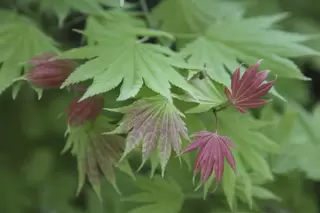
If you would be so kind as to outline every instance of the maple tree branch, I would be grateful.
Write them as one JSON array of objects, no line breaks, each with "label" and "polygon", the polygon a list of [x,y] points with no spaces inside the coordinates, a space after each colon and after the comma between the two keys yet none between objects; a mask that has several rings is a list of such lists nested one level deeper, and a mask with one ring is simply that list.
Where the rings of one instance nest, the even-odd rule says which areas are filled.
[{"label": "maple tree branch", "polygon": [[216,130],[216,134],[218,131],[219,127],[219,123],[217,113],[217,111],[213,110],[213,113],[215,118]]},{"label": "maple tree branch", "polygon": [[149,27],[154,28],[155,26],[154,22],[150,16],[148,5],[147,6],[146,0],[140,0],[140,5],[146,19],[149,26]]},{"label": "maple tree branch", "polygon": [[215,112],[218,112],[224,110],[230,106],[231,105],[230,101],[227,101],[213,108],[214,113]]}]

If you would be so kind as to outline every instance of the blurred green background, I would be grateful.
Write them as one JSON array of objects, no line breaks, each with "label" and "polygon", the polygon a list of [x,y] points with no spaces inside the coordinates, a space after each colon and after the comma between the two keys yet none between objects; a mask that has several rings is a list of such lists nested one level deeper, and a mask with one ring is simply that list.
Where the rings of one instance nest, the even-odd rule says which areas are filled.
[{"label": "blurred green background", "polygon": [[[60,153],[65,144],[64,132],[66,127],[64,111],[72,98],[70,94],[57,91],[45,91],[43,98],[39,101],[33,90],[25,84],[15,100],[12,99],[11,89],[6,90],[0,97],[0,133],[1,137],[0,150],[0,213],[79,213],[83,212],[92,213],[109,212],[119,213],[124,212],[131,207],[131,204],[121,202],[120,197],[108,183],[104,183],[103,194],[106,203],[100,204],[89,186],[76,198],[75,193],[77,179],[76,160],[68,153],[63,155]],[[279,173],[275,182],[268,187],[285,200],[282,204],[270,203],[263,203],[266,212],[274,213],[278,212],[307,213],[320,212],[320,146],[314,146],[300,145],[310,141],[310,135],[314,135],[315,140],[319,139],[320,111],[317,104],[320,97],[320,57],[294,59],[305,75],[312,78],[313,82],[301,82],[294,80],[278,80],[277,85],[278,91],[293,101],[292,108],[296,110],[304,122],[296,126],[292,140],[296,140],[298,145],[289,147],[287,152],[292,154],[299,149],[299,153],[288,158],[291,164],[277,164]],[[280,24],[287,31],[316,34],[320,34],[320,0],[245,0],[241,1],[247,5],[247,15],[253,15],[272,14],[282,12],[289,12],[291,16]],[[71,30],[75,28],[80,29],[84,26],[83,20],[75,21],[82,14],[74,13],[67,18],[67,25],[60,29],[50,26],[50,20],[43,18],[42,24],[51,35],[71,46],[78,46],[81,42],[79,35]],[[188,212],[210,212],[205,201],[197,199],[186,203],[183,208]],[[120,172],[117,179],[125,193],[132,191],[132,180]],[[12,0],[0,0],[0,8],[13,8],[16,2]],[[320,39],[316,39],[306,44],[320,52]],[[148,5],[150,9],[158,4],[159,0],[148,0]],[[304,157],[296,165],[292,163],[299,155]],[[293,165],[290,169],[287,165]],[[138,1],[129,1],[133,3]]]}]

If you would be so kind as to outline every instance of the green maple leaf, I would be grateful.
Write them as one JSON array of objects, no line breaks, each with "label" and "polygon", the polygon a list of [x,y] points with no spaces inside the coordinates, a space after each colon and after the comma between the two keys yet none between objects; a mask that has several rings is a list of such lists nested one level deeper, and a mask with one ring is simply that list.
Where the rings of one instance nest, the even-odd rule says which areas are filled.
[{"label": "green maple leaf", "polygon": [[[250,209],[257,208],[256,199],[269,200],[273,200],[280,201],[281,199],[270,191],[262,186],[265,182],[267,178],[260,174],[255,176],[248,172],[249,171],[245,166],[243,161],[240,157],[239,153],[234,153],[235,161],[236,159],[237,171],[238,172],[237,176],[233,173],[231,169],[226,167],[226,172],[224,175],[222,184],[224,193],[228,202],[230,209],[233,210],[236,205],[237,201],[239,200],[244,203],[247,203]],[[207,187],[213,184],[211,182],[207,183]]]},{"label": "green maple leaf", "polygon": [[[77,194],[79,193],[85,183],[86,175],[90,183],[100,199],[100,169],[104,176],[113,186],[118,193],[120,193],[116,184],[116,179],[114,169],[113,167],[117,165],[123,151],[123,145],[121,137],[113,135],[102,135],[103,132],[110,130],[107,119],[103,117],[99,117],[94,124],[87,124],[77,127],[70,127],[67,131],[68,138],[65,146],[63,152],[70,150],[72,155],[73,155],[77,158],[79,177]],[[127,161],[122,164],[118,165],[119,169],[134,177]]]},{"label": "green maple leaf", "polygon": [[111,39],[105,38],[104,42],[97,45],[93,45],[80,48],[73,49],[64,53],[61,57],[65,58],[82,59],[87,58],[91,59],[76,69],[68,78],[63,85],[63,87],[91,79],[93,79],[93,83],[88,89],[82,98],[82,100],[91,96],[109,91],[122,83],[120,90],[120,94],[117,100],[125,100],[135,96],[139,91],[144,83],[147,87],[160,94],[172,101],[172,97],[170,89],[172,84],[179,87],[192,94],[194,88],[185,80],[183,76],[178,73],[175,67],[188,67],[190,66],[182,61],[175,61],[170,55],[175,55],[170,49],[158,45],[142,43],[134,39],[114,37]]},{"label": "green maple leaf", "polygon": [[270,125],[270,123],[253,119],[251,116],[244,116],[228,111],[226,112],[219,112],[218,121],[219,119],[219,132],[223,135],[227,135],[233,140],[236,145],[239,152],[240,157],[245,162],[245,166],[251,169],[255,172],[267,178],[272,180],[273,176],[270,167],[268,163],[264,157],[264,153],[279,153],[280,149],[279,144],[265,135],[258,131],[267,125]]},{"label": "green maple leaf", "polygon": [[194,86],[194,97],[187,94],[185,95],[175,95],[175,97],[181,100],[188,102],[193,102],[198,104],[198,106],[192,108],[186,111],[186,113],[198,113],[205,112],[213,108],[221,105],[226,103],[227,99],[223,92],[223,87],[219,84],[206,77],[202,79],[197,78],[193,78],[189,81],[192,86]]},{"label": "green maple leaf", "polygon": [[[5,18],[0,20],[0,81],[0,93],[2,93],[5,89],[13,84],[13,80],[19,77],[21,73],[26,71],[24,64],[26,61],[35,56],[47,51],[57,51],[55,46],[55,42],[49,37],[42,32],[33,21],[24,16],[15,13],[11,11],[0,10],[0,16]],[[15,94],[22,84],[17,84],[18,88],[15,89]]]},{"label": "green maple leaf", "polygon": [[[203,32],[213,21],[217,20],[232,19],[237,18],[243,14],[243,8],[240,4],[233,2],[228,1],[206,0],[164,0],[152,10],[152,15],[154,19],[161,23],[161,28],[166,31],[176,33],[196,33]],[[175,12],[179,10],[179,13]]]},{"label": "green maple leaf", "polygon": [[140,169],[156,150],[158,146],[158,155],[160,162],[155,159],[151,162],[155,164],[151,167],[155,168],[160,163],[162,171],[162,177],[164,174],[165,168],[170,158],[172,150],[179,155],[181,151],[182,137],[188,140],[188,132],[184,122],[182,119],[184,116],[175,106],[163,97],[159,96],[157,96],[139,100],[128,106],[118,109],[106,109],[109,110],[124,113],[125,115],[117,128],[109,133],[107,134],[122,133],[128,133],[125,149],[121,159],[123,159],[142,142],[142,163]]},{"label": "green maple leaf", "polygon": [[166,32],[158,30],[152,29],[148,29],[146,23],[133,14],[132,13],[120,10],[107,10],[103,16],[96,16],[92,15],[87,18],[86,25],[84,32],[83,32],[86,36],[87,42],[90,44],[101,43],[105,43],[106,38],[112,39],[113,38],[121,38],[125,39],[129,38],[134,39],[138,36],[164,37],[174,41],[174,37],[170,34]]},{"label": "green maple leaf", "polygon": [[181,188],[177,182],[173,178],[169,178],[168,180],[163,179],[157,175],[152,179],[142,176],[138,176],[135,184],[138,188],[142,190],[143,192],[133,195],[124,199],[124,201],[136,202],[141,203],[150,203],[139,207],[138,207],[128,212],[129,213],[164,213],[162,212],[171,213],[176,213],[180,212],[184,200],[184,196]]},{"label": "green maple leaf", "polygon": [[284,15],[280,15],[245,18],[221,21],[211,25],[205,32],[204,35],[198,37],[180,50],[181,58],[188,56],[188,62],[200,66],[206,65],[206,72],[212,79],[227,86],[230,84],[230,78],[226,72],[229,71],[234,72],[236,67],[238,67],[238,60],[250,65],[261,59],[265,59],[261,65],[261,69],[267,69],[272,71],[272,73],[280,77],[291,78],[306,79],[295,64],[287,58],[298,57],[308,55],[318,55],[320,53],[300,43],[306,41],[312,37],[299,34],[290,33],[272,28],[274,23],[284,18]]},{"label": "green maple leaf", "polygon": [[18,2],[21,7],[25,7],[30,4],[35,3],[39,5],[39,10],[43,13],[47,14],[48,13],[54,13],[57,17],[59,22],[59,26],[61,26],[66,18],[71,12],[72,10],[76,10],[83,13],[87,14],[96,15],[101,15],[103,16],[105,12],[102,6],[106,6],[118,8],[121,6],[127,8],[133,7],[133,4],[127,3],[124,6],[124,2],[120,2],[121,4],[119,4],[119,0],[67,0],[69,1],[61,0],[57,0],[53,1],[49,0],[23,0]]}]

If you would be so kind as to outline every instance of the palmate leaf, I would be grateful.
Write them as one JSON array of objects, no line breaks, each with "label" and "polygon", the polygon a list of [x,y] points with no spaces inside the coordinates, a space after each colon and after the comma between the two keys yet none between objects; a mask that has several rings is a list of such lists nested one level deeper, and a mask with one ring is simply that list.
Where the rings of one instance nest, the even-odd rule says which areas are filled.
[{"label": "palmate leaf", "polygon": [[272,180],[273,176],[269,165],[267,161],[263,157],[265,153],[279,153],[280,149],[279,144],[269,138],[265,135],[258,131],[263,127],[271,124],[266,122],[257,120],[249,116],[245,116],[239,115],[230,111],[225,112],[220,112],[219,119],[219,132],[224,135],[228,135],[232,139],[236,145],[240,155],[241,159],[243,159],[245,167],[249,167],[253,171],[268,179]]},{"label": "palmate leaf", "polygon": [[[254,182],[248,173],[248,179],[240,178],[237,179],[236,194],[235,192],[237,200],[241,201],[241,202],[249,204],[249,208],[253,210],[254,209],[255,210],[259,208],[259,206],[257,202],[259,200],[264,200],[271,201],[269,200],[280,202],[281,198],[273,193],[273,192],[264,187],[259,183]],[[244,182],[247,181],[247,183]]]},{"label": "palmate leaf", "polygon": [[[115,135],[102,135],[103,132],[111,129],[107,119],[103,117],[99,117],[93,124],[89,123],[75,127],[69,127],[66,133],[68,137],[67,142],[64,148],[63,152],[70,150],[72,155],[74,155],[77,159],[79,177],[77,194],[79,193],[83,186],[87,175],[87,177],[94,190],[100,198],[100,170],[104,176],[113,186],[118,193],[120,193],[117,187],[114,169],[120,158],[123,151],[123,143],[122,138]],[[132,171],[127,161],[124,161],[122,165],[119,165],[119,169],[133,177]]]},{"label": "palmate leaf", "polygon": [[112,9],[105,12],[103,16],[96,16],[92,15],[87,18],[86,22],[86,26],[84,32],[83,32],[89,45],[97,43],[105,43],[108,37],[112,41],[113,38],[121,38],[125,39],[129,38],[134,39],[138,36],[164,37],[170,40],[174,40],[174,37],[170,34],[166,32],[154,29],[149,29],[144,21],[138,17],[131,13],[126,11],[120,10]]},{"label": "palmate leaf", "polygon": [[[318,154],[320,149],[319,141],[320,135],[318,132],[319,117],[320,113],[319,106],[316,106],[311,115],[302,108],[298,107],[291,108],[295,105],[290,105],[283,116],[284,117],[288,117],[290,111],[296,110],[296,119],[294,119],[292,130],[287,138],[281,145],[281,155],[275,156],[273,158],[273,162],[274,166],[273,171],[276,173],[281,174],[289,172],[294,170],[298,170],[304,172],[308,177],[308,178],[317,180],[320,179],[320,170],[317,165],[317,163],[320,159]],[[284,126],[282,129],[286,128]]]},{"label": "palmate leaf", "polygon": [[267,69],[272,71],[272,74],[287,78],[291,78],[306,79],[295,64],[287,58],[309,55],[318,55],[320,53],[300,43],[306,41],[312,37],[299,34],[290,33],[271,28],[274,23],[282,19],[285,16],[281,14],[280,15],[245,18],[221,21],[210,26],[206,31],[204,36],[200,36],[180,50],[181,58],[188,56],[188,62],[200,66],[206,65],[207,74],[213,79],[225,85],[229,85],[230,79],[226,73],[228,71],[234,72],[238,64],[238,59],[248,65],[252,64],[261,59],[265,59],[261,65],[260,69]]},{"label": "palmate leaf", "polygon": [[57,0],[53,1],[49,0],[21,0],[17,3],[22,7],[25,7],[30,4],[34,3],[39,5],[39,10],[45,14],[52,13],[56,15],[58,19],[60,27],[63,23],[68,14],[73,10],[76,10],[83,13],[94,15],[104,15],[104,11],[102,6],[106,6],[118,8],[121,6],[128,7],[132,7],[133,5],[129,3],[119,5],[119,0],[70,0],[66,1],[64,0]]},{"label": "palmate leaf", "polygon": [[223,89],[222,85],[212,81],[212,80],[207,77],[202,78],[204,79],[194,78],[193,78],[189,81],[192,86],[194,86],[194,93],[196,98],[193,97],[187,94],[185,95],[179,95],[181,96],[176,95],[175,97],[181,100],[188,102],[193,102],[198,104],[198,106],[192,108],[186,111],[186,113],[198,113],[205,112],[211,109],[211,108],[219,106],[226,103],[227,99],[224,93],[223,94]]},{"label": "palmate leaf", "polygon": [[[213,22],[217,20],[232,19],[236,19],[242,15],[244,11],[242,5],[237,3],[228,1],[208,0],[164,0],[157,6],[153,9],[152,14],[155,19],[161,24],[161,29],[169,32],[178,33],[196,33],[203,32]],[[179,13],[175,12],[179,10]]]},{"label": "palmate leaf", "polygon": [[125,115],[117,128],[106,134],[123,133],[128,133],[125,149],[121,159],[123,159],[142,142],[142,161],[140,169],[156,150],[158,151],[159,162],[154,159],[151,161],[154,163],[153,168],[159,163],[160,163],[162,171],[162,177],[170,157],[173,149],[176,154],[180,154],[182,141],[181,138],[189,139],[187,129],[183,120],[182,119],[184,116],[175,106],[162,96],[156,96],[139,100],[128,106],[117,109],[106,109],[109,110],[124,113]]},{"label": "palmate leaf", "polygon": [[181,188],[177,182],[173,178],[163,179],[159,176],[155,176],[153,180],[146,177],[142,176],[138,176],[135,184],[138,188],[144,191],[123,199],[125,201],[135,202],[142,203],[148,203],[144,205],[131,210],[127,213],[164,213],[162,212],[171,213],[176,213],[180,212],[184,200],[184,196]]},{"label": "palmate leaf", "polygon": [[[49,37],[44,34],[36,25],[33,21],[24,16],[15,13],[11,11],[0,10],[0,16],[4,18],[0,20],[0,90],[0,94],[8,87],[12,84],[14,79],[20,76],[24,68],[23,64],[32,57],[46,51],[57,51],[55,46],[55,42]],[[17,86],[21,86],[21,84],[17,84]],[[17,87],[15,90],[19,90]]]},{"label": "palmate leaf", "polygon": [[170,57],[173,53],[170,49],[157,45],[138,42],[134,39],[124,38],[117,38],[113,37],[109,41],[107,37],[104,43],[73,49],[64,53],[60,58],[82,59],[89,58],[92,59],[77,68],[69,77],[62,86],[66,86],[90,79],[94,79],[92,84],[82,98],[82,100],[91,96],[109,91],[122,83],[120,90],[120,94],[117,100],[125,100],[135,96],[139,91],[144,83],[147,87],[160,94],[172,101],[172,97],[170,89],[172,84],[183,89],[191,94],[193,93],[193,88],[177,71],[174,67],[188,67],[190,66],[182,61],[177,61]]},{"label": "palmate leaf", "polygon": [[[118,37],[120,33],[122,38],[123,37],[136,38],[137,30],[151,32],[160,32],[155,30],[148,30],[144,21],[133,15],[127,12],[120,10],[107,10],[103,16],[96,16],[92,15],[87,18],[84,33],[89,44],[93,44],[96,42],[104,41],[106,37]],[[172,35],[166,34],[167,37]]]},{"label": "palmate leaf", "polygon": [[269,190],[263,187],[263,184],[267,181],[265,177],[260,175],[254,175],[250,174],[243,164],[243,162],[237,152],[235,155],[238,171],[238,176],[232,179],[231,185],[230,183],[230,176],[228,179],[227,175],[224,179],[229,180],[228,182],[224,182],[224,191],[230,208],[233,209],[239,201],[248,204],[249,209],[257,209],[258,206],[256,202],[258,200],[271,200],[280,201],[281,199]]}]

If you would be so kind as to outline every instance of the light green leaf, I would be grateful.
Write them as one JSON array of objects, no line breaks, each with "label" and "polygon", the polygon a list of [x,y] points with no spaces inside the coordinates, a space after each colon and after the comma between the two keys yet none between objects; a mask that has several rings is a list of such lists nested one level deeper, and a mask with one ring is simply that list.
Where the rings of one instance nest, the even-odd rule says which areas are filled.
[{"label": "light green leaf", "polygon": [[280,148],[278,144],[261,133],[261,132],[256,131],[262,127],[260,126],[266,125],[266,123],[262,121],[256,120],[249,116],[238,116],[239,113],[235,113],[228,111],[224,112],[219,112],[218,118],[219,120],[219,130],[220,134],[225,135],[231,138],[236,145],[238,151],[242,159],[244,160],[245,166],[251,168],[255,172],[263,175],[269,179],[273,179],[273,175],[267,162],[264,158],[265,153],[278,151]]},{"label": "light green leaf", "polygon": [[238,143],[241,149],[242,145],[247,146],[251,146],[252,148],[271,153],[273,152],[278,153],[280,149],[279,144],[268,137],[262,133],[258,131],[264,127],[266,127],[273,123],[255,119],[251,116],[243,116],[236,112],[226,111],[228,112],[219,112],[218,118],[219,120],[221,132],[222,132],[226,135],[228,135],[234,140],[237,145]]},{"label": "light green leaf", "polygon": [[[271,73],[280,77],[289,78],[307,79],[300,71],[298,67],[292,61],[286,58],[293,57],[298,57],[308,55],[314,55],[318,56],[320,53],[300,43],[313,37],[299,34],[290,33],[271,28],[271,25],[265,25],[265,23],[271,24],[280,19],[281,15],[267,16],[247,18],[232,19],[213,23],[206,31],[205,35],[196,38],[180,50],[181,58],[189,57],[188,62],[202,66],[206,65],[206,72],[212,79],[227,86],[230,86],[230,77],[228,77],[227,71],[234,72],[238,66],[238,59],[248,65],[252,65],[261,59],[265,59],[261,65],[261,69],[267,69],[272,71]],[[284,99],[280,95],[273,90],[273,94],[279,98]]]},{"label": "light green leaf", "polygon": [[183,203],[184,196],[180,187],[174,179],[170,178],[166,180],[158,176],[156,176],[152,179],[142,176],[137,176],[137,180],[135,184],[139,189],[144,191],[139,193],[123,199],[125,201],[135,202],[142,203],[151,203],[135,208],[128,212],[133,213],[147,213],[145,212],[159,213],[163,212],[170,213],[179,213]]},{"label": "light green leaf", "polygon": [[[130,39],[124,40],[115,39],[107,45],[99,45],[95,46],[98,57],[93,59],[78,67],[69,77],[63,85],[63,87],[90,79],[94,79],[92,84],[82,98],[82,100],[91,96],[109,91],[122,83],[120,90],[120,94],[117,100],[125,100],[135,96],[141,88],[144,82],[147,87],[169,99],[172,100],[170,89],[172,84],[183,89],[192,94],[194,89],[174,68],[172,64],[172,60],[164,54],[165,47],[157,48],[157,45],[140,43]],[[71,58],[78,58],[93,57],[93,47],[84,47],[65,52],[66,57]]]},{"label": "light green leaf", "polygon": [[44,14],[53,14],[57,16],[59,22],[59,26],[62,27],[64,21],[71,11],[74,10],[87,14],[94,15],[99,15],[104,16],[105,12],[102,6],[108,6],[113,8],[117,8],[121,7],[128,8],[133,7],[134,4],[126,3],[126,5],[124,1],[120,0],[120,6],[119,4],[119,0],[67,0],[69,1],[61,0],[57,0],[53,1],[49,0],[24,0],[17,3],[22,7],[27,7],[28,4],[35,3],[39,4],[40,13],[41,12]]},{"label": "light green leaf", "polygon": [[230,208],[231,208],[232,211],[234,207],[236,188],[236,180],[237,178],[232,169],[229,165],[226,165],[225,167],[223,179],[222,184],[223,190]]},{"label": "light green leaf", "polygon": [[142,36],[163,37],[174,41],[174,37],[170,34],[166,32],[158,30],[152,29],[147,28],[145,22],[132,14],[121,10],[111,10],[106,12],[105,12],[104,16],[89,16],[86,22],[86,26],[83,34],[86,35],[89,44],[93,44],[96,42],[100,42],[104,43],[107,41],[106,37],[113,38],[130,38],[134,39],[138,36]]},{"label": "light green leaf", "polygon": [[268,189],[257,186],[254,186],[252,189],[252,193],[254,197],[265,200],[272,200],[281,201],[281,198],[275,195],[270,191]]},{"label": "light green leaf", "polygon": [[264,158],[260,153],[253,149],[248,146],[249,147],[243,147],[243,150],[242,148],[241,153],[242,157],[247,165],[256,172],[265,177],[268,179],[273,180],[273,175],[267,161]]},{"label": "light green leaf", "polygon": [[[202,32],[212,23],[217,20],[232,19],[236,19],[243,14],[244,10],[241,4],[229,1],[205,0],[177,0],[173,1],[169,0],[165,0],[155,7],[152,12],[153,18],[157,21],[162,21],[161,28],[168,32],[183,33],[197,33]],[[178,13],[175,11],[181,11]]]},{"label": "light green leaf", "polygon": [[226,103],[227,99],[223,92],[221,85],[211,81],[209,78],[197,79],[199,78],[195,78],[189,81],[194,88],[194,97],[188,95],[174,96],[177,98],[184,101],[198,103],[199,105],[186,111],[186,113],[199,113],[208,111],[214,107],[216,107],[225,103]]},{"label": "light green leaf", "polygon": [[[238,179],[237,188],[240,188],[240,192],[242,192],[244,195],[243,199],[244,198],[245,198],[250,208],[252,208],[253,204],[252,191],[253,184],[251,178],[247,172],[246,169],[243,164],[242,160],[239,156],[238,153],[235,153],[234,155],[236,163],[238,175],[237,181]],[[242,196],[242,194],[237,193],[239,192],[238,190],[236,193],[237,196]]]},{"label": "light green leaf", "polygon": [[0,93],[13,84],[13,80],[21,75],[21,73],[26,71],[23,66],[26,61],[35,56],[47,51],[57,51],[54,41],[43,33],[35,24],[33,21],[24,16],[17,14],[11,11],[0,10],[0,16],[5,18],[0,21],[0,89]]}]

